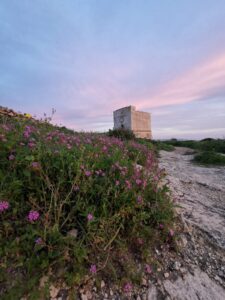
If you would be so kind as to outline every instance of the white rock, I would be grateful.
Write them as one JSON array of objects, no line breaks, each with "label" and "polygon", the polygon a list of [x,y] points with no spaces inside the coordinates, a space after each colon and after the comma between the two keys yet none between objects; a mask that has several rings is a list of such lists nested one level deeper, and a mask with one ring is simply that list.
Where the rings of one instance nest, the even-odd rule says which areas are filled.
[{"label": "white rock", "polygon": [[169,273],[167,271],[165,274],[164,272],[164,277],[167,278],[169,277]]},{"label": "white rock", "polygon": [[76,238],[78,234],[78,230],[74,228],[75,229],[71,229],[71,230],[67,232],[67,236],[72,236],[70,237]]}]

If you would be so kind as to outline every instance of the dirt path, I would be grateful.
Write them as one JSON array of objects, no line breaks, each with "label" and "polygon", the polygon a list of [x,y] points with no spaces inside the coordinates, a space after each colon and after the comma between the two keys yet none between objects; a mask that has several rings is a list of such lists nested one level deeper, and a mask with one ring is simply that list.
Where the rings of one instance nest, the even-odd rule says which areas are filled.
[{"label": "dirt path", "polygon": [[169,185],[176,202],[179,205],[178,212],[181,216],[185,225],[186,230],[181,237],[183,251],[180,252],[182,268],[177,268],[177,275],[174,279],[169,278],[154,285],[148,290],[147,299],[152,300],[157,299],[200,300],[219,300],[225,299],[225,167],[209,168],[195,165],[190,161],[193,157],[191,149],[183,148],[176,148],[173,152],[160,151],[160,167],[165,168],[167,175],[166,179]]},{"label": "dirt path", "polygon": [[213,242],[225,250],[225,167],[212,167],[208,168],[196,165],[191,162],[193,155],[190,155],[192,149],[182,148],[176,148],[176,150],[172,152],[161,151],[160,156],[160,167],[165,168],[168,175],[167,178],[175,196],[182,208],[181,211],[183,214],[185,222],[186,221],[193,224],[208,235]]}]

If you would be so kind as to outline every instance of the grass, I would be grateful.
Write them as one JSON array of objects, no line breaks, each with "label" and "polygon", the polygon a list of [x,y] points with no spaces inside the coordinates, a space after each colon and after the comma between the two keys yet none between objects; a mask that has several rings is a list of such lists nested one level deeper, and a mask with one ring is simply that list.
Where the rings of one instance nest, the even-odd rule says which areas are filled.
[{"label": "grass", "polygon": [[198,154],[196,154],[193,160],[194,162],[205,165],[212,165],[225,166],[225,156],[222,155],[217,153],[208,151],[205,151]]},{"label": "grass", "polygon": [[161,142],[167,145],[171,145],[175,147],[186,147],[191,148],[196,150],[213,152],[217,153],[221,153],[225,154],[225,139],[217,139],[207,138],[199,141],[191,140],[183,140],[185,141],[173,139]]},{"label": "grass", "polygon": [[[93,277],[98,282],[103,278],[111,282],[115,281],[118,285],[127,287],[130,282],[138,283],[148,264],[153,265],[151,250],[157,245],[172,242],[171,231],[174,225],[174,213],[173,204],[169,198],[167,186],[159,184],[164,175],[158,167],[157,159],[151,144],[141,144],[134,140],[124,141],[114,137],[91,133],[79,133],[63,128],[53,126],[47,122],[39,122],[32,119],[8,118],[0,116],[0,245],[0,273],[1,299],[17,299],[27,295],[29,299],[49,298],[48,286],[53,282],[65,282],[69,288],[74,289]],[[48,279],[45,287],[39,289],[39,281],[45,274]],[[142,267],[137,271],[137,259]]]}]

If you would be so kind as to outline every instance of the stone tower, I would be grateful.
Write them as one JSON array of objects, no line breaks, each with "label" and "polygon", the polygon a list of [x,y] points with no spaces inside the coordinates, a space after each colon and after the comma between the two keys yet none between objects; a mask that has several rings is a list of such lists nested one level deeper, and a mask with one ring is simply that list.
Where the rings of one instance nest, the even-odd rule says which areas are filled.
[{"label": "stone tower", "polygon": [[144,112],[136,111],[136,108],[133,106],[129,106],[127,107],[121,108],[113,112],[114,122],[114,129],[117,129],[122,128],[130,130],[134,133],[136,137],[141,138],[151,139],[152,138],[151,127],[151,118],[150,113]]}]

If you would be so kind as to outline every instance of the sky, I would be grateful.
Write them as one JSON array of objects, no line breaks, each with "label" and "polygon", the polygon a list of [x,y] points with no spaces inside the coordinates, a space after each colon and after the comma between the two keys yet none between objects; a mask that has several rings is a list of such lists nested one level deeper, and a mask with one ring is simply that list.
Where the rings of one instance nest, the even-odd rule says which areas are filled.
[{"label": "sky", "polygon": [[138,110],[151,112],[153,139],[175,138],[198,139],[209,137],[225,138],[225,0],[115,0],[111,1],[107,0],[0,0],[0,105],[41,117],[45,113],[50,116],[53,107],[56,111],[53,117],[53,122],[76,130],[89,131],[105,131],[113,127],[113,111],[125,106],[134,105]]}]

